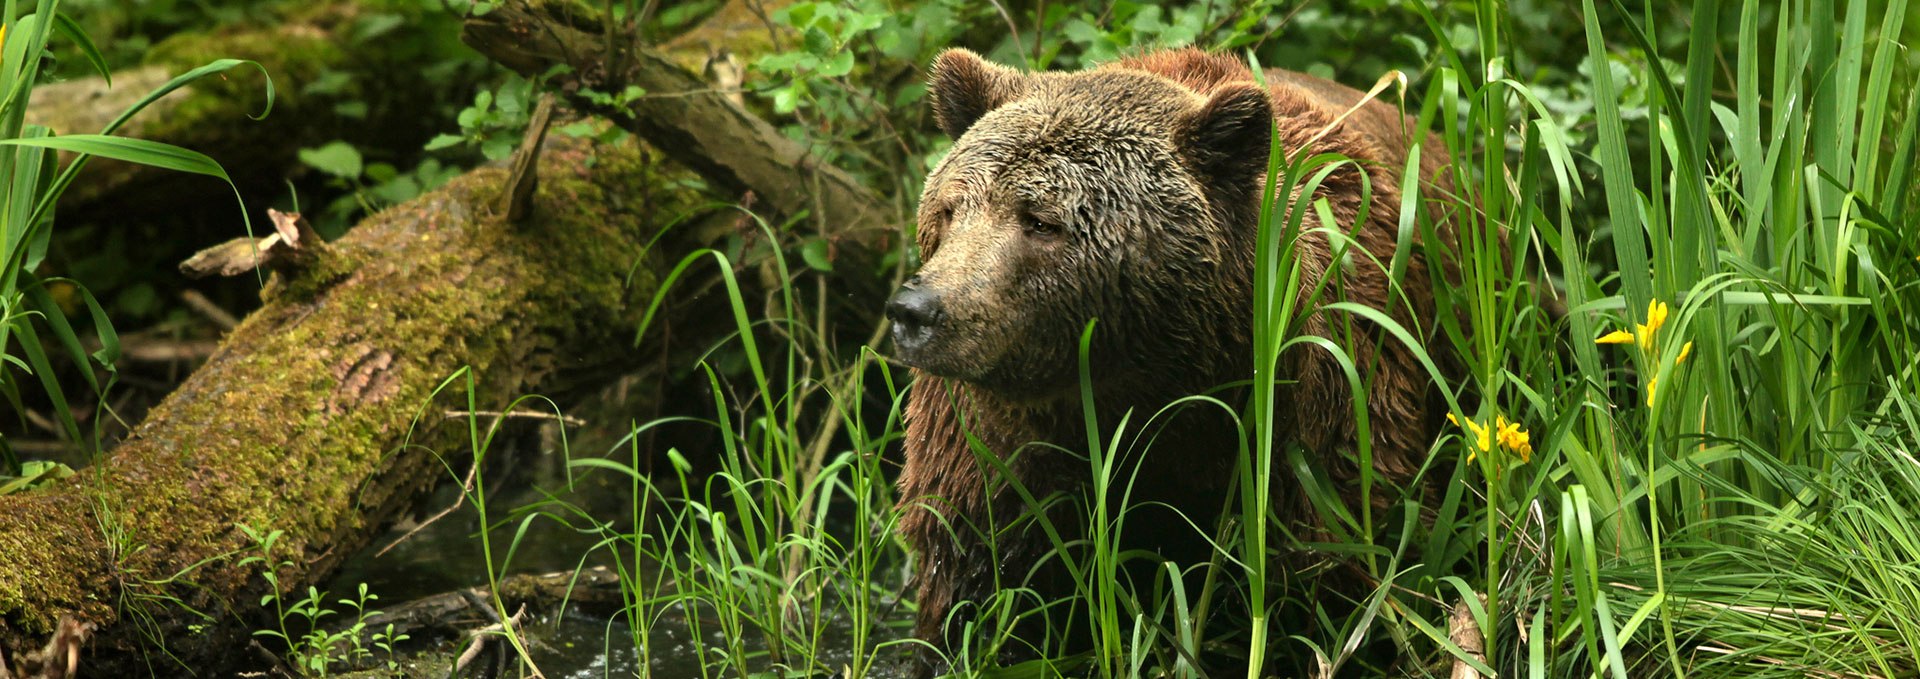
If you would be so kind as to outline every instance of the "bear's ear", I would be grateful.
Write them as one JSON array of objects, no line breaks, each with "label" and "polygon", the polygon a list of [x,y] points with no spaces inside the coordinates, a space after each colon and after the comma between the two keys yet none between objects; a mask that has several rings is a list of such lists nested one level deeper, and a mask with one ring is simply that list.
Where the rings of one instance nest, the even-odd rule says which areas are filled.
[{"label": "bear's ear", "polygon": [[931,67],[929,90],[936,119],[939,125],[950,137],[957,139],[982,116],[1020,95],[1026,87],[1026,77],[1017,71],[988,62],[969,50],[956,48],[946,50],[936,57]]},{"label": "bear's ear", "polygon": [[1213,92],[1205,104],[1185,117],[1176,132],[1175,143],[1201,174],[1215,178],[1232,179],[1257,175],[1267,167],[1274,116],[1268,93],[1261,87],[1252,83],[1227,84]]}]

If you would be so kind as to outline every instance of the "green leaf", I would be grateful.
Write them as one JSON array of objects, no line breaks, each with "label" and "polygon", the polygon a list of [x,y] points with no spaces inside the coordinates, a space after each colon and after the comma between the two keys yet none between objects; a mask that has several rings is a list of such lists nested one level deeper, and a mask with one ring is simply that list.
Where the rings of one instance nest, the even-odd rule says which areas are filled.
[{"label": "green leaf", "polygon": [[788,114],[797,109],[800,96],[799,86],[797,82],[795,85],[779,89],[774,92],[773,101],[776,111],[782,114]]},{"label": "green leaf", "polygon": [[488,160],[495,161],[503,160],[512,155],[515,145],[514,140],[505,138],[495,138],[483,142],[481,147],[483,154]]},{"label": "green leaf", "polygon": [[343,118],[352,119],[365,119],[369,112],[369,105],[363,101],[348,101],[338,103],[333,107],[335,114]]},{"label": "green leaf", "polygon": [[694,20],[702,18],[718,4],[715,0],[701,0],[701,1],[674,5],[663,9],[656,15],[654,22],[659,28],[672,29],[685,25]]},{"label": "green leaf", "polygon": [[260,114],[248,116],[255,120],[264,119],[271,112],[275,99],[275,88],[270,75],[263,65],[250,60],[236,59],[219,59],[175,77],[162,86],[151,91],[125,110],[102,130],[100,134],[111,134],[137,114],[158,99],[200,79],[219,74],[243,66],[251,66],[259,71],[265,79],[264,87],[265,101]]},{"label": "green leaf", "polygon": [[830,56],[834,50],[833,42],[830,36],[823,30],[817,27],[810,27],[803,33],[803,43],[806,50],[816,56],[824,58]]},{"label": "green leaf", "polygon": [[55,28],[72,40],[96,72],[100,74],[108,87],[112,87],[111,73],[104,57],[82,28],[64,13],[56,13],[55,18]]},{"label": "green leaf", "polygon": [[925,97],[927,89],[925,83],[914,82],[902,87],[895,93],[892,102],[895,107],[903,107],[917,102]]},{"label": "green leaf", "polygon": [[354,37],[354,42],[363,43],[373,40],[389,33],[405,24],[407,20],[404,16],[397,14],[372,14],[361,19],[358,23]]},{"label": "green leaf", "polygon": [[45,148],[92,156],[96,156],[171,170],[212,176],[231,181],[223,167],[206,155],[166,143],[126,137],[81,134],[51,137],[0,139],[0,144]]},{"label": "green leaf", "polygon": [[341,94],[346,91],[353,81],[352,75],[343,71],[328,69],[320,72],[318,76],[314,78],[300,89],[303,94],[318,96],[333,96]]},{"label": "green leaf", "polygon": [[776,73],[789,71],[795,68],[801,61],[810,55],[797,52],[783,52],[762,57],[755,62],[754,66],[757,70]]},{"label": "green leaf", "polygon": [[846,20],[841,32],[843,37],[851,37],[880,27],[885,20],[880,13],[855,13]]},{"label": "green leaf", "polygon": [[0,479],[0,495],[6,495],[43,486],[51,482],[72,477],[75,472],[65,464],[48,461],[30,461],[22,464],[21,475],[10,479]]},{"label": "green leaf", "polygon": [[434,137],[424,146],[424,150],[429,151],[434,151],[449,148],[460,144],[464,142],[465,138],[459,135],[447,134],[439,134]]},{"label": "green leaf", "polygon": [[317,148],[301,149],[298,153],[300,162],[334,176],[349,179],[359,178],[363,171],[363,161],[360,152],[351,145],[343,141],[334,141]]},{"label": "green leaf", "polygon": [[1598,128],[1598,146],[1596,154],[1601,170],[1608,217],[1612,230],[1614,248],[1626,298],[1633,305],[1637,306],[1652,298],[1654,293],[1645,239],[1644,225],[1634,200],[1636,183],[1620,107],[1620,99],[1613,80],[1613,66],[1604,42],[1593,0],[1583,0],[1583,15],[1594,99],[1597,105],[1595,118]]},{"label": "green leaf", "polygon": [[775,14],[776,19],[795,27],[811,24],[819,8],[818,3],[804,2],[791,5]]},{"label": "green leaf", "polygon": [[821,272],[829,272],[833,271],[827,240],[820,238],[814,238],[806,241],[801,248],[801,255],[808,266]]},{"label": "green leaf", "polygon": [[854,64],[854,53],[850,50],[842,50],[822,63],[816,74],[825,77],[839,77],[844,76],[851,72]]},{"label": "green leaf", "polygon": [[597,131],[594,123],[587,121],[580,121],[557,127],[554,130],[555,133],[571,138],[584,138],[593,136]]},{"label": "green leaf", "polygon": [[370,193],[384,203],[395,204],[406,201],[418,196],[422,192],[420,184],[413,176],[402,176],[373,188]]},{"label": "green leaf", "polygon": [[[260,114],[248,116],[256,120],[263,119],[271,112],[276,93],[271,78],[263,66],[253,61],[237,59],[219,59],[177,76],[160,87],[149,92],[123,111],[96,136],[110,135],[137,114],[158,99],[202,78],[223,73],[242,66],[251,66],[260,71],[265,79],[265,103]],[[37,223],[51,215],[55,202],[87,163],[87,156],[83,155],[67,165],[49,187],[40,193],[31,218],[24,222],[30,224]],[[231,180],[220,166],[203,155],[152,142],[143,142],[190,155],[198,161],[192,163],[197,169],[183,170],[220,177],[231,185]],[[76,150],[63,147],[34,143],[28,143],[58,150]],[[242,209],[242,219],[251,233],[250,221]],[[72,140],[86,135],[69,135],[63,139]],[[8,140],[9,143],[26,143],[19,140]],[[108,157],[117,157],[107,153],[96,153]],[[171,167],[167,165],[155,165],[159,167]]]}]

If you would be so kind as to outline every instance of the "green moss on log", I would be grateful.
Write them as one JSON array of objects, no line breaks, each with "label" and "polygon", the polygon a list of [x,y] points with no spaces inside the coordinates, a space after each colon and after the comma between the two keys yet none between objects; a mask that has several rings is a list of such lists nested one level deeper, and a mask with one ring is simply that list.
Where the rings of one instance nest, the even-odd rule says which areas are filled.
[{"label": "green moss on log", "polygon": [[[147,634],[165,639],[170,653],[190,662],[211,662],[232,649],[213,645],[250,625],[227,611],[251,609],[262,582],[231,556],[250,548],[237,523],[285,531],[282,550],[297,566],[279,576],[292,588],[343,560],[446,471],[436,455],[464,450],[465,425],[445,413],[466,408],[464,394],[432,395],[448,376],[469,367],[478,381],[481,408],[498,408],[517,395],[565,390],[572,379],[624,361],[636,315],[656,286],[650,263],[628,285],[628,275],[659,222],[701,199],[673,193],[683,182],[662,178],[659,163],[635,148],[589,150],[554,139],[541,164],[541,187],[526,225],[509,225],[489,212],[505,178],[502,169],[479,169],[419,199],[374,215],[331,246],[327,261],[272,287],[266,305],[234,330],[219,353],[161,404],[112,457],[53,490],[0,498],[0,644],[18,649],[38,642],[63,614],[104,625],[96,649],[129,650],[142,643],[142,629],[127,623],[127,605],[139,605]],[[188,624],[206,625],[207,635],[187,634]],[[189,608],[215,616],[208,622],[186,612]]]}]

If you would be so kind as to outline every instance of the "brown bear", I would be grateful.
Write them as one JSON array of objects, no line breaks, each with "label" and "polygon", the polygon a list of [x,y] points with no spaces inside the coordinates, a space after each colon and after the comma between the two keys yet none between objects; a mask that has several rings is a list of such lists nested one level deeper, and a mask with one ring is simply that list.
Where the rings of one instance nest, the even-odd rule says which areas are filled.
[{"label": "brown bear", "polygon": [[[1415,248],[1396,293],[1383,266],[1393,259],[1399,227],[1400,186],[1414,124],[1393,107],[1333,82],[1280,70],[1267,71],[1265,88],[1239,60],[1191,49],[1155,52],[1080,72],[1021,73],[957,49],[942,53],[931,67],[930,93],[937,123],[956,142],[927,178],[918,213],[921,268],[887,304],[898,360],[914,369],[906,416],[906,464],[899,478],[903,538],[918,553],[916,635],[927,643],[929,666],[959,637],[977,602],[1004,588],[1027,587],[1048,602],[1073,594],[1074,586],[1054,547],[1082,537],[1073,498],[1084,498],[1091,479],[1079,360],[1083,329],[1097,318],[1087,345],[1093,409],[1103,442],[1130,416],[1120,488],[1139,514],[1129,514],[1122,541],[1191,564],[1212,553],[1204,537],[1227,504],[1244,435],[1226,408],[1202,405],[1155,417],[1169,403],[1253,377],[1252,314],[1257,220],[1274,130],[1284,152],[1336,152],[1358,161],[1327,178],[1317,193],[1364,250],[1335,260],[1333,238],[1310,231],[1297,244],[1307,291],[1333,271],[1341,283],[1323,296],[1387,309],[1409,330],[1434,328],[1428,265]],[[1445,412],[1425,372],[1404,346],[1358,318],[1310,310],[1303,332],[1334,339],[1373,374],[1367,395],[1376,477],[1404,485],[1415,477]],[[1282,357],[1276,427],[1311,454],[1319,473],[1357,496],[1356,426],[1345,374],[1325,350],[1303,347]],[[1429,140],[1421,155],[1423,195],[1439,196],[1445,148]],[[1308,515],[1297,492],[1274,505],[1304,521]],[[1245,403],[1245,387],[1212,393],[1235,408]],[[1034,512],[1029,500],[1057,499]],[[1304,229],[1323,226],[1309,213]]]}]

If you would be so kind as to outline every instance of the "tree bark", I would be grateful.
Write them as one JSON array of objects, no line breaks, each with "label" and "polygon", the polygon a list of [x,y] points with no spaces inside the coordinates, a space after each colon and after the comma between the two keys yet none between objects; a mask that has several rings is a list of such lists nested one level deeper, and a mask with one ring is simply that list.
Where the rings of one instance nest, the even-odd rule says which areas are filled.
[{"label": "tree bark", "polygon": [[265,305],[234,330],[218,353],[159,405],[114,454],[53,489],[0,497],[0,652],[15,659],[41,645],[65,617],[97,626],[90,675],[149,666],[162,675],[215,671],[245,657],[236,642],[262,621],[248,618],[266,588],[257,566],[238,565],[253,547],[237,525],[285,531],[277,553],[295,564],[277,575],[290,590],[328,572],[446,472],[438,457],[467,449],[465,421],[444,417],[446,409],[466,410],[465,379],[442,383],[465,368],[479,386],[472,405],[496,410],[517,395],[563,391],[624,360],[637,314],[656,289],[653,265],[636,267],[656,229],[690,202],[656,187],[675,186],[651,155],[636,148],[548,148],[539,167],[542,180],[528,221],[514,226],[492,213],[506,173],[494,167],[475,171],[441,189],[368,219],[298,271],[276,273],[263,293]]}]

